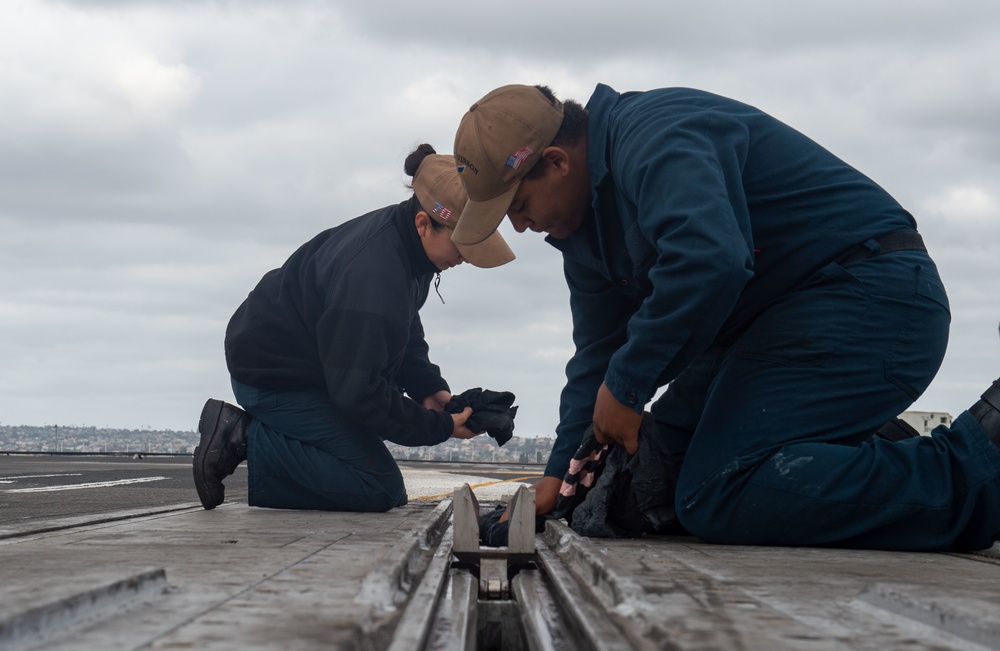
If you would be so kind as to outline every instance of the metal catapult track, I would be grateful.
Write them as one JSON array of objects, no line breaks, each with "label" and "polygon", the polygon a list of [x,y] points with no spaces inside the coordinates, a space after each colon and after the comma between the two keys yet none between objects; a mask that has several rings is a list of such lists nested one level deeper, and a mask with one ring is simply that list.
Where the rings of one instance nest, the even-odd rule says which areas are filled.
[{"label": "metal catapult track", "polygon": [[588,544],[560,521],[548,521],[545,533],[536,537],[534,493],[522,486],[511,502],[510,530],[508,547],[483,547],[479,545],[478,504],[468,485],[456,489],[452,503],[452,523],[429,548],[429,561],[398,622],[388,648],[392,651],[419,649],[531,649],[535,651],[604,650],[651,648],[642,611],[633,607],[644,591],[630,579],[613,574]]}]

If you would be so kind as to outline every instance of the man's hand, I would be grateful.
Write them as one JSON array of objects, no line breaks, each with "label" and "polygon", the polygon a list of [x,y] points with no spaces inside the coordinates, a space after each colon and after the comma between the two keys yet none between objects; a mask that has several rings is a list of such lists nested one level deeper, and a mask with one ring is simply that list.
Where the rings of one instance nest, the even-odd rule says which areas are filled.
[{"label": "man's hand", "polygon": [[452,394],[447,391],[443,390],[437,392],[434,394],[423,399],[422,404],[424,408],[436,411],[443,411],[445,406],[452,398]]},{"label": "man's hand", "polygon": [[[562,481],[559,477],[546,476],[529,488],[535,492],[536,515],[540,515],[548,513],[554,510],[556,506]],[[510,504],[508,503],[507,509],[500,519],[501,522],[508,521],[510,514]]]},{"label": "man's hand", "polygon": [[466,421],[470,418],[473,412],[471,407],[466,407],[461,413],[455,414],[450,414],[453,420],[453,430],[451,438],[464,439],[470,439],[479,434],[468,429],[465,425]]},{"label": "man's hand", "polygon": [[642,419],[642,415],[635,412],[632,408],[622,404],[617,400],[603,382],[598,392],[593,418],[595,438],[602,444],[616,443],[623,444],[628,454],[634,454],[638,447],[638,432]]}]

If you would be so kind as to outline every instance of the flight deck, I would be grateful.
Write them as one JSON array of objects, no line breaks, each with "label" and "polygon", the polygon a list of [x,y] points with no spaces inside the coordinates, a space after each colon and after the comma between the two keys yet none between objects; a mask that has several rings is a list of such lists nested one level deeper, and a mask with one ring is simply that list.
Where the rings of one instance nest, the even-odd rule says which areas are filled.
[{"label": "flight deck", "polygon": [[[190,481],[190,458],[0,457],[0,650],[161,649],[791,649],[797,650],[1000,649],[1000,553],[997,548],[973,554],[900,553],[835,549],[719,546],[680,536],[648,536],[633,540],[587,539],[555,520],[514,555],[497,548],[455,553],[468,546],[468,508],[489,509],[541,476],[541,466],[492,466],[488,464],[402,464],[410,504],[379,514],[270,510],[245,505],[245,466],[227,484],[227,502],[210,512],[201,508]],[[489,569],[483,558],[503,558],[496,584],[479,580]]]}]

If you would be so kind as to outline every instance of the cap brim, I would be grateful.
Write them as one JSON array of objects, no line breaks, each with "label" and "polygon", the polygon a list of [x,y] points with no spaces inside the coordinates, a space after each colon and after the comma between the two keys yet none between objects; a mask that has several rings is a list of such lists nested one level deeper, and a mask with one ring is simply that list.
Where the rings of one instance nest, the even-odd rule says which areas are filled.
[{"label": "cap brim", "polygon": [[467,262],[479,268],[491,268],[503,265],[515,259],[514,254],[498,231],[495,231],[484,240],[476,244],[468,245],[454,242],[456,247]]},{"label": "cap brim", "polygon": [[482,242],[495,232],[507,211],[519,186],[520,181],[516,181],[508,190],[497,196],[485,201],[474,201],[470,198],[465,207],[452,235],[452,240],[457,244],[473,245]]}]

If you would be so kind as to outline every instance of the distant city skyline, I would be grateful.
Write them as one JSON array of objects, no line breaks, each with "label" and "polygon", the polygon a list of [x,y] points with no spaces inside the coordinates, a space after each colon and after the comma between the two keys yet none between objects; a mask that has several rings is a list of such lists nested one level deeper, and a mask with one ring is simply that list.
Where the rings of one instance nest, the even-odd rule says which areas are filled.
[{"label": "distant city skyline", "polygon": [[[31,426],[12,426],[0,424],[0,452],[31,453],[152,454],[192,454],[200,435],[195,431],[99,428],[91,426],[67,426],[53,425]],[[517,434],[501,448],[489,435],[483,434],[470,440],[450,439],[436,446],[405,447],[386,441],[386,446],[395,459],[404,460],[498,462],[545,464],[555,438],[547,436],[523,436]],[[950,413],[912,410],[900,416],[922,435],[929,435],[937,425],[951,425],[953,417]]]},{"label": "distant city skyline", "polygon": [[[89,427],[55,426],[0,426],[0,452],[29,453],[140,454],[192,454],[200,436],[194,431],[113,429]],[[470,440],[450,439],[436,446],[404,447],[386,441],[386,446],[395,459],[405,460],[545,463],[554,439],[545,437],[515,437],[501,447],[490,437],[485,434]]]}]

